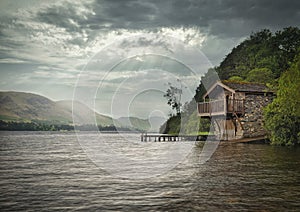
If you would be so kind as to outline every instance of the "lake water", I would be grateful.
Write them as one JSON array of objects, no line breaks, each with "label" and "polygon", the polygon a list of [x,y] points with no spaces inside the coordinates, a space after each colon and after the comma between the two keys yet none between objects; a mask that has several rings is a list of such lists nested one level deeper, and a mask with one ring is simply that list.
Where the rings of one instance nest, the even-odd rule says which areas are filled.
[{"label": "lake water", "polygon": [[[28,210],[43,211],[56,210],[95,211],[216,211],[300,211],[300,148],[273,147],[268,145],[254,144],[235,144],[221,143],[209,161],[203,164],[199,162],[200,147],[193,147],[187,159],[171,170],[163,175],[144,179],[122,178],[110,174],[93,163],[82,149],[75,134],[71,132],[62,133],[56,132],[0,132],[0,211]],[[89,140],[95,137],[95,133],[87,132],[82,135],[82,138]],[[117,140],[116,134],[104,134],[105,140]],[[164,143],[155,143],[158,152]],[[149,152],[153,151],[153,146],[145,146]],[[122,149],[129,149],[124,142]],[[164,165],[165,161],[161,159],[161,164]],[[138,135],[135,136],[138,141]]]}]

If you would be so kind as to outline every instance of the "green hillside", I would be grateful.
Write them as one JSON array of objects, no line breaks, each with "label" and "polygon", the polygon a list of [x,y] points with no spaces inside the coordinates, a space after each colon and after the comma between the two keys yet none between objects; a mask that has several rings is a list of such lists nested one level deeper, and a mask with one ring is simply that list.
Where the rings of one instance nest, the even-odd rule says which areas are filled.
[{"label": "green hillside", "polygon": [[[214,83],[216,79],[237,81],[265,83],[274,90],[282,89],[278,85],[280,78],[284,77],[286,72],[289,72],[291,67],[298,67],[294,64],[299,64],[295,60],[300,54],[300,29],[296,27],[289,27],[274,33],[266,29],[253,34],[231,50],[231,51],[218,66],[210,70],[201,78],[200,83],[196,90],[194,101],[192,101],[186,105],[182,114],[174,115],[168,119],[166,123],[161,128],[161,132],[166,133],[178,133],[180,129],[180,123],[183,121],[187,127],[184,133],[197,133],[209,130],[208,120],[203,118],[195,117],[196,111],[196,106],[195,102],[199,102],[203,101],[202,97],[206,92],[206,88],[210,87],[210,85]],[[292,122],[291,126],[295,125],[296,121]],[[180,120],[182,116],[187,120]],[[298,130],[292,129],[294,133]],[[295,88],[293,93],[297,92]],[[292,88],[297,85],[293,84]],[[194,124],[199,124],[199,127]]]},{"label": "green hillside", "polygon": [[57,123],[72,123],[71,114],[68,110],[65,110],[58,105],[53,101],[47,98],[35,94],[19,92],[0,92],[0,116],[2,120],[9,120],[28,121],[32,120],[49,121]]},{"label": "green hillside", "polygon": [[133,129],[137,129],[147,131],[151,128],[149,121],[146,119],[142,119],[134,117],[121,117],[115,120],[115,125],[118,127],[126,126],[131,128]]},{"label": "green hillside", "polygon": [[[72,101],[67,100],[63,101],[59,101],[55,102],[47,98],[36,94],[20,92],[0,92],[0,119],[5,121],[32,121],[32,120],[51,123],[56,124],[73,124],[72,109]],[[74,102],[76,110],[74,116],[78,123],[85,124],[90,124],[94,123],[94,119],[86,115],[95,113],[90,108],[83,104],[79,102]],[[112,118],[96,113],[96,118],[99,122],[98,124],[102,126],[107,126],[112,124]]]}]

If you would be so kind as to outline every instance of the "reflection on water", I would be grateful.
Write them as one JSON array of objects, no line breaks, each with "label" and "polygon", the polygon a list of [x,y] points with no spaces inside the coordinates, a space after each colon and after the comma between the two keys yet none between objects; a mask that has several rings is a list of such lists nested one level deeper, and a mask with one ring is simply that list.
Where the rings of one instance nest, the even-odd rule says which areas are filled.
[{"label": "reflection on water", "polygon": [[[156,211],[244,211],[297,211],[300,207],[300,148],[273,147],[268,145],[230,144],[222,143],[209,161],[204,164],[199,164],[199,154],[201,149],[194,147],[188,159],[163,176],[145,179],[122,179],[114,177],[99,168],[90,161],[81,148],[77,141],[76,137],[73,133],[29,132],[0,132],[0,211],[30,210],[92,210],[147,211],[151,210]],[[86,139],[95,135],[87,132]],[[109,134],[106,134],[108,140],[115,138]],[[155,145],[163,145],[161,142]]]}]

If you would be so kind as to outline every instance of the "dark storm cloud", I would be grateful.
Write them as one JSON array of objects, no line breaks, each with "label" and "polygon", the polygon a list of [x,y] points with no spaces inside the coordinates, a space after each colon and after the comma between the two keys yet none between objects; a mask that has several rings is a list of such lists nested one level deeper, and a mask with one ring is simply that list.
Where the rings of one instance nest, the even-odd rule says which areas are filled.
[{"label": "dark storm cloud", "polygon": [[[0,78],[6,80],[4,85],[0,83],[0,89],[36,91],[47,94],[52,91],[52,99],[64,99],[67,95],[45,83],[45,81],[59,83],[64,86],[68,84],[85,64],[86,60],[102,48],[118,39],[156,31],[158,36],[172,36],[201,50],[214,65],[218,65],[221,61],[231,50],[235,46],[247,37],[252,32],[267,28],[273,31],[290,26],[299,26],[300,14],[300,0],[294,0],[149,0],[88,0],[38,1],[32,0],[20,1],[0,0]],[[151,45],[144,40],[137,40],[139,46]],[[66,93],[72,93],[71,89]]]},{"label": "dark storm cloud", "polygon": [[300,0],[292,0],[288,1],[284,0],[251,0],[247,1],[235,0],[172,0],[168,1],[154,0],[143,1],[137,0],[98,0],[88,4],[80,4],[88,11],[93,11],[83,14],[77,13],[80,8],[76,8],[76,4],[68,3],[47,8],[39,12],[36,17],[40,21],[58,26],[64,28],[70,32],[74,31],[81,32],[84,30],[88,31],[91,39],[94,31],[126,29],[131,30],[155,30],[160,27],[197,27],[203,31],[216,36],[231,38],[244,37],[255,31],[265,28],[276,30],[289,26],[299,26],[300,14]]},{"label": "dark storm cloud", "polygon": [[[248,1],[234,0],[227,0],[223,1],[219,0],[178,0],[168,1],[150,0],[146,1],[132,0],[122,0],[116,1],[112,0],[98,0],[92,5],[87,6],[96,13],[89,16],[87,20],[81,19],[79,22],[83,28],[98,29],[108,28],[113,29],[119,28],[134,29],[149,29],[159,27],[173,27],[186,26],[184,27],[194,26],[208,29],[211,33],[216,35],[221,34],[228,36],[245,36],[250,31],[265,28],[278,29],[292,25],[298,26],[300,18],[300,0],[292,0],[288,1],[284,0],[252,0]],[[65,16],[58,16],[52,11],[56,18],[60,17],[60,21]],[[71,9],[68,14],[76,14]]]},{"label": "dark storm cloud", "polygon": [[[64,28],[71,31],[74,30],[91,29],[89,30],[118,29],[122,28],[131,29],[137,29],[153,27],[154,26],[152,21],[154,17],[159,17],[159,14],[156,14],[156,6],[151,3],[136,1],[126,1],[97,1],[92,4],[84,4],[79,6],[85,6],[85,9],[92,11],[83,15],[77,13],[79,8],[75,5],[71,3],[67,3],[63,5],[57,5],[53,7],[49,7],[39,12],[36,17],[39,20],[46,23],[55,25]],[[78,25],[76,28],[70,21],[70,19],[75,21]],[[143,25],[144,22],[147,25]],[[159,24],[155,25],[158,26]]]},{"label": "dark storm cloud", "polygon": [[[54,25],[60,27],[64,28],[68,31],[72,32],[73,31],[82,31],[82,29],[86,28],[89,22],[89,18],[90,14],[83,15],[83,14],[78,13],[79,8],[78,8],[74,5],[68,2],[64,3],[66,4],[60,5],[56,5],[52,7],[48,7],[42,10],[37,13],[35,19],[45,23]],[[83,6],[88,7],[88,4]],[[85,16],[88,15],[88,17]]]},{"label": "dark storm cloud", "polygon": [[[27,49],[29,38],[23,42],[22,38],[27,38],[39,36],[44,39],[41,35],[52,37],[56,40],[63,38],[55,32],[59,29],[64,29],[67,33],[60,46],[85,48],[90,42],[94,42],[102,32],[110,32],[113,30],[117,33],[123,33],[123,30],[143,30],[143,32],[152,31],[160,31],[162,27],[169,28],[177,28],[182,27],[187,28],[192,27],[207,35],[205,43],[210,43],[210,48],[214,42],[220,43],[217,47],[231,48],[251,33],[264,28],[268,28],[274,31],[290,26],[299,26],[300,14],[300,0],[247,0],[169,0],[165,1],[159,0],[149,0],[145,1],[139,0],[97,0],[88,2],[78,1],[68,1],[56,4],[49,4],[32,11],[27,12],[27,20],[22,21],[22,16],[12,16],[12,17],[1,15],[0,28],[0,46],[5,49],[5,53],[0,51],[0,57],[5,57],[9,52],[21,47]],[[217,61],[220,56],[227,53],[222,50],[222,52],[216,52],[219,56],[213,60]],[[209,49],[204,46],[208,52],[214,52],[218,51],[217,49]],[[15,33],[19,33],[21,39],[14,39]],[[51,26],[58,28],[52,28],[52,32],[48,32]],[[232,41],[228,45],[228,38]],[[48,24],[46,29],[43,24]]]}]

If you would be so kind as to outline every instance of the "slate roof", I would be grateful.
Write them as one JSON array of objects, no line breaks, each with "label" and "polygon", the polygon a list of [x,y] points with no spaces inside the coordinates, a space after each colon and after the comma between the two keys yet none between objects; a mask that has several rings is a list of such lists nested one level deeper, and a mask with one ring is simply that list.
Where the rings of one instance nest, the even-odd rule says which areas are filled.
[{"label": "slate roof", "polygon": [[221,83],[236,91],[243,92],[254,92],[263,93],[268,92],[273,93],[265,84],[257,83],[242,82],[238,82],[223,80]]}]

